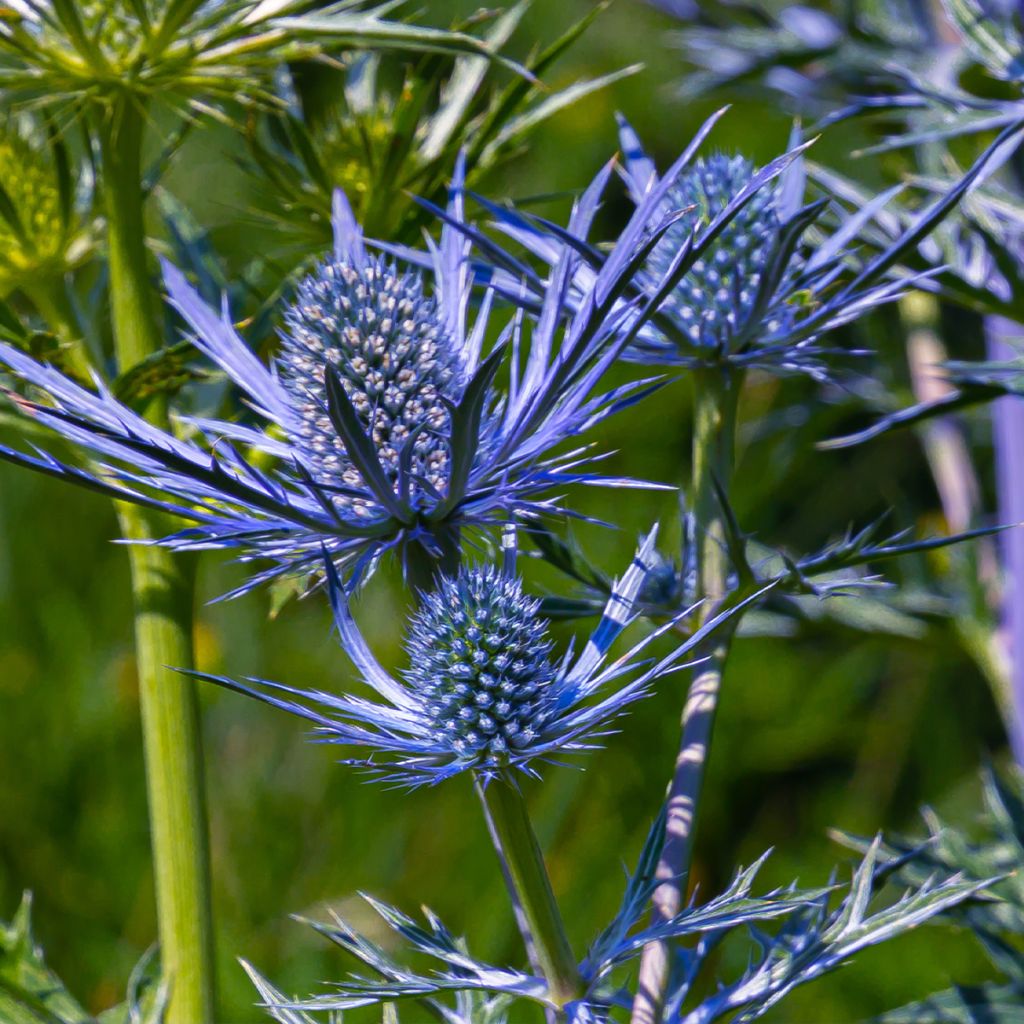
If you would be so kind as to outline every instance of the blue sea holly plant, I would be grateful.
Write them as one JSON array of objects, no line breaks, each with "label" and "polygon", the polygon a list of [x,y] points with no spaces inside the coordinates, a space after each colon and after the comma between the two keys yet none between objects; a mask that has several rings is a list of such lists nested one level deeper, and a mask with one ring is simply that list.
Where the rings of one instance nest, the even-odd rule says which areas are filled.
[{"label": "blue sea holly plant", "polygon": [[[25,423],[75,455],[6,446],[4,459],[113,497],[131,550],[161,945],[160,1014],[170,1024],[208,1024],[214,1019],[207,855],[195,677],[247,695],[300,718],[362,771],[393,786],[475,785],[527,954],[520,968],[485,963],[429,910],[421,923],[380,901],[370,901],[388,928],[436,966],[419,973],[339,918],[318,928],[368,970],[310,999],[291,999],[250,970],[262,1003],[279,1022],[297,1024],[367,1006],[466,1024],[517,1020],[522,999],[554,1022],[684,1024],[753,1019],[865,948],[983,896],[988,872],[918,879],[892,901],[881,891],[919,852],[868,843],[848,885],[754,891],[758,862],[713,894],[693,893],[694,830],[731,643],[744,614],[776,592],[821,597],[873,583],[872,578],[827,576],[985,532],[914,542],[866,528],[810,557],[757,551],[733,507],[733,465],[746,385],[759,376],[808,376],[829,386],[839,376],[836,331],[910,290],[931,287],[940,269],[907,265],[930,233],[1018,144],[1015,118],[973,165],[876,243],[892,189],[847,212],[825,196],[809,200],[803,142],[760,168],[742,156],[701,155],[716,114],[663,174],[622,121],[623,166],[609,162],[579,195],[564,226],[487,199],[480,204],[523,254],[510,252],[466,217],[465,182],[565,97],[534,92],[537,63],[512,68],[496,51],[521,8],[492,22],[483,38],[399,22],[394,4],[137,0],[91,5],[24,0],[0,14],[0,90],[39,111],[55,140],[84,134],[83,152],[100,198],[107,265],[95,269],[108,302],[73,368],[38,351],[24,327],[0,308],[5,385]],[[330,202],[334,250],[303,254],[300,279],[277,274],[279,342],[266,358],[237,301],[216,304],[176,228],[160,291],[149,258],[145,202],[191,124],[214,116],[229,128],[288,104],[288,81],[306,61],[342,62],[354,89],[373,61],[352,61],[354,50],[399,50],[421,69],[439,53],[458,62],[452,76],[411,77],[385,145],[363,147],[368,166],[384,150],[395,162],[359,169],[354,208],[367,217],[426,168],[419,224],[442,225],[418,251],[403,236],[366,241],[361,219],[327,174],[313,188],[321,228]],[[634,480],[602,473],[587,432],[682,376],[694,386],[680,559],[657,553],[652,531],[619,581],[591,573],[601,617],[584,645],[557,652],[542,606],[518,575],[515,526],[526,531],[586,513],[574,501],[581,484],[631,486]],[[527,809],[525,787],[600,744],[628,707],[659,692],[676,669],[689,672],[675,773],[618,911],[580,958],[574,950]],[[239,590],[291,576],[326,594],[357,683],[336,692],[196,671],[191,654],[194,551],[227,549],[253,569]],[[397,556],[416,600],[405,631],[408,667],[392,674],[376,658],[355,622],[357,591],[382,557]],[[592,239],[599,208],[618,170],[632,204],[624,229],[607,245]],[[495,105],[466,118],[486,61],[503,63],[514,80]],[[38,980],[44,964],[15,928],[0,975],[0,1001],[26,965]],[[185,405],[182,385],[200,362],[218,368],[217,411]],[[606,382],[620,362],[658,365],[659,378]],[[54,149],[59,204],[67,205],[68,149]],[[717,953],[751,939],[745,967]],[[74,287],[77,265],[60,258],[58,274]],[[43,321],[57,315],[27,293],[23,296]],[[535,103],[518,123],[508,117],[526,95]],[[72,318],[65,352],[87,334]],[[451,118],[420,120],[436,99]],[[455,170],[446,208],[435,187]],[[144,158],[158,141],[168,150],[149,169]],[[559,565],[558,545],[540,540],[541,553]],[[306,148],[299,164],[314,169],[318,153]],[[501,561],[488,557],[500,527]]]},{"label": "blue sea holly plant", "polygon": [[[797,115],[816,118],[818,127],[842,121],[861,144],[848,159],[807,166],[811,182],[856,211],[872,198],[880,173],[905,185],[895,201],[867,224],[860,240],[865,249],[884,250],[923,205],[950,189],[964,162],[998,132],[1020,125],[1023,115],[1020,60],[1022,29],[1019,5],[991,0],[950,0],[930,5],[889,0],[873,5],[826,4],[819,11],[792,4],[780,10],[759,4],[725,10],[714,20],[678,10],[687,24],[677,36],[686,61],[704,69],[684,78],[687,95],[767,91]],[[875,425],[836,440],[835,447],[870,439],[897,425],[912,426],[922,439],[951,529],[960,529],[977,515],[977,473],[961,433],[965,407],[991,402],[1001,389],[982,366],[975,375],[958,365],[977,356],[942,334],[943,302],[985,317],[986,346],[994,363],[1012,358],[1023,317],[1020,158],[1011,142],[986,178],[967,193],[956,214],[900,259],[909,271],[931,273],[928,291],[909,296],[899,306],[907,344],[881,353],[876,378],[888,377],[886,388],[866,389],[862,400],[879,418]],[[1024,670],[1009,650],[1008,637],[1022,631],[1010,585],[1001,587],[995,551],[984,546],[959,553],[938,583],[957,606],[952,621],[968,652],[989,682],[1020,762],[1024,760]],[[1016,478],[1013,440],[1020,432],[1019,401],[1000,401],[992,408],[1001,514],[1006,521],[1019,521],[1024,503]],[[1022,549],[1011,532],[1003,540],[1007,555],[1007,577],[1018,575]],[[812,47],[791,49],[793,27],[819,25]]]},{"label": "blue sea holly plant", "polygon": [[657,530],[645,537],[632,564],[613,589],[598,626],[577,656],[571,647],[560,660],[552,656],[553,646],[536,600],[526,595],[516,571],[516,530],[505,527],[502,564],[464,567],[454,575],[439,575],[410,621],[406,643],[410,664],[402,679],[393,678],[374,658],[352,617],[345,591],[330,559],[325,564],[328,589],[342,646],[380,702],[254,680],[242,684],[227,677],[198,673],[198,677],[246,694],[312,722],[317,741],[367,749],[369,755],[353,762],[388,781],[415,787],[469,772],[475,779],[515,906],[520,910],[532,950],[547,983],[547,999],[557,1008],[580,997],[580,981],[516,777],[536,774],[540,766],[589,749],[626,706],[648,693],[656,679],[682,667],[684,655],[732,614],[717,615],[663,658],[639,662],[638,655],[676,624],[674,620],[650,632],[614,661],[607,661],[611,645],[635,617],[634,603],[649,571]]},{"label": "blue sea holly plant", "polygon": [[[775,373],[803,372],[824,381],[837,376],[836,351],[827,344],[825,335],[928,281],[930,275],[907,272],[899,261],[949,215],[959,200],[1005,159],[1006,152],[1020,141],[1019,126],[1010,124],[948,191],[924,207],[881,249],[859,257],[859,235],[896,192],[883,192],[825,231],[826,198],[802,205],[806,185],[799,152],[726,223],[721,218],[763,173],[741,158],[699,160],[696,152],[716,121],[713,116],[670,170],[660,178],[628,126],[622,126],[627,182],[636,206],[624,232],[609,247],[596,246],[582,233],[519,211],[484,203],[496,227],[521,244],[543,269],[517,286],[512,255],[497,245],[485,250],[490,264],[480,269],[477,278],[530,308],[539,293],[558,281],[570,317],[608,266],[631,260],[637,271],[621,300],[622,328],[631,342],[622,352],[630,358],[685,366],[693,386],[692,444],[684,532],[685,549],[674,580],[661,578],[661,591],[706,601],[697,617],[721,606],[754,577],[745,539],[730,506],[739,409],[746,378],[753,369]],[[690,867],[695,819],[732,632],[727,626],[702,646],[682,713],[680,753],[670,787],[667,832],[653,904],[655,920],[672,918],[682,904],[681,882]],[[670,964],[666,946],[654,942],[645,954],[633,1024],[651,1024],[662,1010]],[[687,267],[683,275],[664,270],[667,253],[657,250],[680,224],[669,267]],[[696,260],[689,261],[690,240],[710,234],[712,240]],[[641,322],[631,311],[652,306],[659,312]],[[603,192],[609,179],[599,176],[587,191]],[[675,210],[663,235],[655,232],[669,210]],[[798,569],[793,581],[804,587],[810,582]]]},{"label": "blue sea holly plant", "polygon": [[[533,77],[475,35],[420,26],[395,17],[394,5],[345,1],[325,5],[304,0],[107,0],[88,4],[57,0],[18,0],[0,9],[0,86],[6,115],[31,110],[53,141],[60,230],[29,254],[34,259],[55,249],[57,275],[28,274],[23,296],[61,344],[50,360],[68,368],[79,382],[97,379],[119,397],[142,377],[160,385],[132,396],[137,430],[174,450],[178,442],[170,408],[182,356],[167,336],[148,248],[146,208],[155,185],[193,127],[215,120],[235,130],[251,111],[279,104],[274,80],[283,61],[336,60],[346,51],[363,50],[470,55],[504,63],[514,73]],[[122,536],[137,543],[130,551],[136,647],[162,968],[173,983],[168,1024],[204,1024],[214,1018],[212,925],[199,721],[194,688],[166,667],[192,663],[194,562],[149,544],[170,530],[161,504],[145,501],[116,504]],[[88,171],[80,178],[94,182],[104,260],[97,267],[102,302],[78,303],[85,281],[74,281],[77,264],[63,244],[73,226],[72,182],[80,165]],[[0,203],[19,246],[33,240],[20,219],[31,211],[15,190],[13,203]],[[124,496],[125,488],[99,485],[104,493]]]},{"label": "blue sea holly plant", "polygon": [[[862,234],[901,190],[899,185],[867,198],[852,213],[824,196],[807,201],[807,174],[798,131],[792,137],[794,158],[735,215],[720,223],[720,217],[761,178],[761,170],[741,154],[697,154],[724,110],[707,119],[679,160],[661,177],[631,126],[619,117],[622,175],[634,207],[630,230],[608,245],[600,245],[578,232],[514,207],[483,203],[495,226],[549,270],[525,279],[510,254],[494,244],[478,277],[525,306],[536,300],[530,285],[540,288],[557,270],[568,248],[579,256],[566,296],[567,308],[578,306],[606,262],[637,258],[637,244],[671,216],[672,223],[649,249],[631,280],[629,292],[641,309],[644,299],[657,302],[657,315],[640,324],[624,315],[623,328],[633,336],[623,358],[642,363],[681,366],[697,371],[716,367],[728,372],[757,368],[775,373],[806,373],[821,380],[835,374],[837,351],[824,345],[822,337],[901,296],[935,272],[930,266],[913,275],[899,261],[936,228],[965,194],[996,167],[1004,150],[993,146],[938,199],[920,211],[876,252],[863,253]],[[717,224],[713,242],[693,260],[685,256],[693,240]],[[1001,142],[1014,138],[1018,125],[1006,127]],[[682,261],[686,274],[670,273]],[[608,183],[601,175],[590,187]]]},{"label": "blue sea holly plant", "polygon": [[[105,461],[102,473],[4,447],[6,459],[192,520],[196,524],[154,540],[178,550],[225,548],[269,562],[240,589],[284,573],[305,575],[319,569],[322,547],[357,577],[385,551],[398,549],[406,572],[421,586],[429,582],[435,565],[456,566],[460,531],[523,516],[570,512],[559,496],[573,482],[631,486],[631,480],[603,476],[587,466],[594,454],[585,449],[557,450],[565,438],[581,433],[650,389],[650,382],[631,383],[602,393],[598,381],[626,341],[602,309],[585,309],[568,325],[555,315],[524,332],[522,319],[512,316],[491,353],[483,355],[491,301],[485,298],[472,325],[467,324],[471,278],[468,236],[449,223],[432,255],[433,292],[421,273],[369,252],[342,193],[335,199],[335,251],[299,284],[283,315],[281,350],[268,368],[235,331],[228,312],[211,309],[177,269],[164,266],[169,300],[191,330],[194,344],[223,370],[267,426],[204,418],[190,420],[198,437],[186,439],[147,423],[100,385],[93,392],[9,344],[0,344],[0,362],[40,394],[17,402],[30,415]],[[495,377],[507,350],[527,348],[526,368],[501,389]],[[461,199],[458,177],[448,219],[459,222]],[[238,448],[273,460],[267,470]]]},{"label": "blue sea holly plant", "polygon": [[[592,451],[558,447],[656,388],[657,380],[636,380],[602,392],[602,377],[659,309],[665,294],[741,211],[795,158],[787,153],[756,173],[664,273],[665,288],[641,304],[625,297],[644,257],[673,226],[672,214],[653,227],[638,218],[620,252],[602,267],[584,301],[565,317],[566,295],[583,258],[570,249],[531,319],[510,313],[493,349],[483,356],[494,293],[484,294],[471,327],[468,320],[473,283],[472,246],[488,240],[464,221],[462,161],[457,166],[441,237],[420,255],[402,247],[433,279],[432,293],[420,273],[369,252],[345,196],[334,194],[335,252],[299,284],[284,317],[282,347],[272,366],[263,365],[236,332],[226,309],[211,309],[177,269],[164,266],[168,298],[188,326],[195,345],[222,368],[268,425],[262,430],[236,421],[193,419],[200,442],[142,425],[136,413],[69,380],[10,345],[0,346],[0,361],[49,400],[18,402],[33,417],[106,460],[104,475],[4,447],[0,457],[193,520],[196,525],[154,540],[176,549],[234,548],[242,558],[271,561],[241,588],[284,573],[301,574],[318,569],[321,545],[357,576],[384,551],[398,549],[407,572],[422,586],[438,564],[452,569],[460,531],[520,516],[573,512],[558,497],[573,482],[628,486],[635,482],[595,472]],[[576,203],[570,229],[586,236],[611,168],[606,169]],[[235,445],[277,460],[268,472]],[[495,382],[507,353],[507,386]]]}]

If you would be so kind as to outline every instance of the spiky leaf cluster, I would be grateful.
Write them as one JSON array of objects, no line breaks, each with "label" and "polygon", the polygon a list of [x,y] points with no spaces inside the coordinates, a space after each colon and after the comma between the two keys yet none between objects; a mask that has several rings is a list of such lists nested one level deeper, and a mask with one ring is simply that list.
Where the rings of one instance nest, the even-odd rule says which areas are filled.
[{"label": "spiky leaf cluster", "polygon": [[[416,486],[441,495],[447,493],[449,415],[445,402],[458,399],[463,383],[461,361],[442,325],[436,300],[424,294],[421,275],[401,272],[391,261],[377,259],[358,264],[343,260],[328,261],[300,283],[295,302],[286,312],[283,346],[278,365],[281,380],[299,412],[294,442],[305,452],[321,485],[364,489],[365,483],[329,415],[324,374],[325,363],[335,367],[366,435],[373,440],[379,462],[393,486],[398,482],[400,463],[404,458]],[[372,511],[365,501],[338,494],[336,504],[363,516]]]},{"label": "spiky leaf cluster", "polygon": [[[925,837],[893,837],[885,848],[885,855],[900,865],[899,880],[914,886],[940,873],[958,872],[969,880],[997,879],[991,890],[996,899],[974,901],[950,909],[947,914],[955,922],[970,929],[1005,983],[988,983],[975,989],[953,988],[884,1015],[885,1024],[921,1024],[935,1020],[956,1024],[972,1024],[979,1020],[1008,1021],[1024,1018],[1024,952],[1020,949],[1024,931],[1024,777],[1016,766],[1002,774],[988,767],[982,774],[983,812],[975,828],[967,830],[942,820],[933,810],[924,812],[929,835]],[[840,834],[841,841],[859,850],[867,845],[864,840]]]},{"label": "spiky leaf cluster", "polygon": [[[341,67],[302,68],[302,74],[276,76],[279,104],[248,123],[249,163],[263,217],[273,224],[280,252],[293,257],[324,241],[329,231],[332,189],[342,187],[371,237],[414,244],[429,221],[429,214],[413,197],[442,202],[449,170],[457,153],[465,153],[467,182],[478,190],[485,176],[520,151],[525,139],[546,120],[565,112],[583,98],[639,71],[639,64],[553,88],[546,72],[570,48],[607,4],[605,0],[524,63],[536,81],[523,77],[503,81],[494,73],[495,64],[475,55],[426,53],[414,60],[371,51],[353,56]],[[529,0],[502,10],[481,10],[472,18],[482,40],[497,53],[505,52],[529,8]]]},{"label": "spiky leaf cluster", "polygon": [[[618,914],[592,944],[579,969],[584,988],[578,999],[557,1008],[566,1024],[596,1024],[610,1019],[615,1007],[629,1008],[633,996],[617,982],[622,968],[636,958],[647,943],[662,940],[676,944],[678,972],[674,972],[663,1019],[684,1024],[708,1024],[721,1019],[753,1021],[801,985],[841,967],[857,951],[895,937],[968,900],[984,888],[984,883],[950,878],[926,881],[886,906],[868,909],[894,867],[875,842],[855,870],[850,887],[830,909],[835,888],[801,889],[794,885],[760,894],[754,892],[756,877],[767,856],[737,872],[727,889],[701,905],[692,902],[663,924],[642,927],[665,828],[663,818],[652,828],[635,873],[629,880]],[[319,1015],[388,1002],[429,1005],[440,1018],[460,1024],[483,1024],[494,1019],[489,1012],[529,1001],[554,1010],[545,980],[530,973],[481,961],[427,908],[424,925],[386,903],[364,896],[389,929],[415,953],[433,961],[437,968],[429,973],[412,970],[336,914],[329,923],[308,922],[315,930],[370,969],[371,975],[353,974],[331,985],[325,994],[287,1001],[248,964],[246,968],[269,1007],[295,1014],[295,1024],[313,1024]],[[717,988],[698,984],[726,936],[753,935],[751,962],[739,978]],[[462,1017],[464,1006],[475,1012]]]},{"label": "spiky leaf cluster", "polygon": [[552,643],[547,634],[547,622],[538,615],[540,603],[524,594],[521,579],[507,577],[491,565],[465,570],[454,578],[442,577],[436,590],[425,597],[411,624],[407,644],[411,665],[405,677],[410,688],[421,696],[426,713],[457,756],[497,767],[508,760],[509,753],[523,749],[536,739],[546,722],[550,697],[547,691],[555,673],[549,659]]},{"label": "spiky leaf cluster", "polygon": [[[97,1024],[96,1019],[87,1013],[56,973],[46,962],[43,950],[36,941],[32,926],[32,893],[26,892],[10,924],[0,921],[0,1019],[6,1024]],[[103,1021],[130,1021],[134,1024],[160,1024],[165,1020],[168,986],[154,977],[153,954],[148,954],[135,967],[129,980],[126,1002],[102,1014]]]},{"label": "spiky leaf cluster", "polygon": [[64,0],[13,0],[0,19],[0,84],[12,94],[68,109],[109,108],[131,95],[137,105],[166,101],[207,115],[244,102],[271,107],[279,102],[271,84],[274,70],[287,60],[314,59],[327,51],[371,47],[380,50],[474,53],[485,60],[497,58],[486,42],[469,35],[406,24],[386,19],[394,4],[339,3],[328,7],[310,0],[106,0],[79,4]]}]

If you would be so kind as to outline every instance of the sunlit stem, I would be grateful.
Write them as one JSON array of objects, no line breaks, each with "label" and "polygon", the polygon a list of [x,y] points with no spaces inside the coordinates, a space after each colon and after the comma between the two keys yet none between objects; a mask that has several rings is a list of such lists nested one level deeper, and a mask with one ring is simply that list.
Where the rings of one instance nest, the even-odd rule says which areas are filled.
[{"label": "sunlit stem", "polygon": [[[998,677],[1008,681],[1001,704],[1012,751],[1018,764],[1024,767],[1024,535],[1024,531],[1019,528],[1007,530],[1000,538],[1003,558],[1004,581],[1001,602],[1003,642],[999,644],[999,650],[1004,656],[997,665]],[[993,435],[996,460],[996,476],[1000,523],[1011,524],[1024,522],[1024,404],[1017,395],[1001,397],[993,405]],[[1001,361],[1019,358],[1019,348],[1024,338],[1024,325],[991,314],[984,319],[989,359]],[[984,669],[984,658],[992,649],[991,638],[986,633],[976,641],[982,657],[976,658]]]},{"label": "sunlit stem", "polygon": [[534,946],[534,954],[547,983],[551,1001],[560,1008],[582,996],[582,983],[537,841],[528,814],[524,799],[516,781],[509,776],[499,776],[485,785],[478,783],[478,790],[484,803],[493,838],[497,847],[514,906],[519,908]]},{"label": "sunlit stem", "polygon": [[[193,563],[158,547],[133,545],[129,549],[134,604],[136,648],[162,969],[171,991],[165,1024],[212,1024],[214,1013],[214,981],[208,844],[198,709],[194,683],[172,669],[191,667],[194,578]],[[163,346],[145,244],[141,161],[144,113],[127,97],[109,107],[99,128],[110,269],[110,299],[118,368],[123,372]],[[117,509],[124,537],[141,541],[164,535],[171,529],[152,512],[124,504]],[[158,400],[146,413],[155,424],[167,427],[167,408]]]},{"label": "sunlit stem", "polygon": [[[665,843],[655,876],[660,882],[652,898],[652,925],[675,918],[682,907],[692,858],[696,819],[723,674],[734,627],[718,629],[705,647],[694,650],[699,666],[694,672],[683,708],[681,742],[669,788]],[[725,369],[707,368],[694,373],[694,420],[690,509],[694,522],[698,596],[704,599],[700,614],[703,621],[715,612],[726,594],[729,568],[724,517],[718,489],[727,494],[734,461],[736,413],[741,377]],[[631,1024],[654,1024],[661,1019],[669,970],[669,949],[665,943],[653,943],[644,948]]]},{"label": "sunlit stem", "polygon": [[[1018,757],[1024,756],[1024,738],[1011,682],[1011,668],[1007,641],[1012,632],[1009,620],[1015,602],[1008,602],[1005,635],[993,624],[1000,614],[1001,600],[998,557],[995,538],[980,538],[972,544],[949,549],[950,568],[947,575],[963,594],[952,621],[962,645],[986,678]],[[981,488],[963,429],[956,416],[949,414],[926,421],[917,428],[950,533],[962,533],[977,525],[981,503]],[[915,292],[901,299],[899,306],[906,333],[906,352],[916,402],[925,403],[939,401],[955,390],[942,368],[948,357],[941,335],[939,301],[933,296]],[[1010,492],[1003,486],[1016,478],[1011,450],[1009,464],[1005,463],[1005,440],[1019,450],[1019,443],[1000,429],[1007,414],[1013,416],[1015,398],[994,405],[997,486],[1002,513],[1009,511]],[[990,349],[999,344],[992,325],[998,318],[985,319]],[[1016,541],[1011,537],[1004,541],[1004,552],[1010,557]],[[1005,352],[992,358],[1007,358]],[[1024,700],[1024,692],[1016,700]]]}]

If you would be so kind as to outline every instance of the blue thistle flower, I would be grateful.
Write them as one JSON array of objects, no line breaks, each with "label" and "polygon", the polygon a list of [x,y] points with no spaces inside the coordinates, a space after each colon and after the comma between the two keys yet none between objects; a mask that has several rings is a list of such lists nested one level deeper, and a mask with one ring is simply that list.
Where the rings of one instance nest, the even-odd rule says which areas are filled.
[{"label": "blue thistle flower", "polygon": [[556,672],[549,659],[552,643],[547,633],[547,624],[539,615],[540,602],[525,596],[520,578],[507,576],[493,565],[462,569],[456,577],[440,576],[435,591],[424,596],[423,604],[411,620],[407,642],[410,666],[405,675],[406,685],[421,698],[434,727],[459,758],[496,766],[535,741],[554,711],[551,685]]},{"label": "blue thistle flower", "polygon": [[[281,381],[300,413],[292,440],[322,486],[357,490],[367,485],[331,418],[324,367],[334,367],[363,432],[372,439],[384,475],[396,494],[401,474],[400,454],[411,444],[407,472],[413,492],[429,489],[440,495],[448,490],[450,405],[462,399],[465,386],[461,353],[442,324],[436,300],[425,295],[419,274],[401,273],[392,261],[368,258],[358,263],[336,259],[323,264],[299,285],[296,302],[286,311],[282,350],[276,366]],[[372,517],[375,507],[356,496],[339,492],[334,498],[337,508],[360,517]]]},{"label": "blue thistle flower", "polygon": [[[752,327],[765,340],[793,327],[794,309],[785,303],[764,309],[757,301],[761,283],[769,272],[781,229],[777,192],[768,188],[756,193],[723,230],[707,253],[693,265],[672,296],[677,315],[692,343],[710,351],[727,351],[735,347],[734,340]],[[664,216],[680,210],[682,215],[673,222],[651,254],[647,266],[654,279],[661,280],[670,272],[674,258],[694,233],[709,225],[732,201],[755,174],[754,165],[744,157],[719,154],[697,161],[669,192],[664,205]]]},{"label": "blue thistle flower", "polygon": [[[609,648],[625,627],[637,617],[636,597],[654,563],[656,529],[644,539],[630,567],[613,589],[601,620],[577,659],[570,650],[560,659],[552,658],[553,644],[538,601],[527,596],[515,571],[515,529],[507,526],[503,534],[504,564],[464,568],[452,576],[441,574],[410,622],[406,643],[410,666],[398,680],[385,671],[371,653],[351,615],[343,587],[329,560],[326,565],[327,585],[342,645],[364,680],[382,700],[378,703],[353,696],[301,690],[263,680],[239,681],[199,672],[195,675],[311,721],[320,742],[369,748],[370,756],[353,762],[408,786],[434,783],[468,770],[487,778],[514,768],[536,774],[534,764],[593,747],[595,738],[627,705],[646,695],[655,679],[683,667],[683,656],[736,610],[722,612],[663,659],[638,661],[638,655],[655,639],[679,623],[677,617],[653,631],[617,660],[606,665]],[[597,701],[596,694],[630,673],[634,676]]]},{"label": "blue thistle flower", "polygon": [[[229,376],[267,426],[201,418],[186,421],[199,435],[189,441],[154,428],[97,382],[95,393],[11,346],[0,344],[0,364],[44,394],[41,400],[16,399],[23,410],[105,462],[102,472],[67,466],[50,457],[0,447],[0,457],[130,501],[170,511],[195,523],[157,542],[176,549],[233,548],[242,561],[270,560],[239,592],[280,573],[309,574],[319,570],[322,548],[357,577],[388,549],[399,552],[406,570],[420,582],[439,564],[454,565],[461,531],[550,512],[574,514],[546,492],[561,493],[574,482],[634,487],[635,481],[601,476],[584,469],[594,456],[582,447],[555,455],[555,447],[650,391],[648,380],[594,394],[599,379],[624,345],[612,301],[591,305],[571,323],[549,314],[530,327],[515,315],[489,356],[481,353],[493,296],[485,295],[472,328],[466,324],[472,281],[469,234],[462,223],[460,160],[440,242],[423,259],[436,284],[428,294],[421,270],[403,271],[392,259],[368,254],[350,208],[339,192],[335,204],[335,252],[301,283],[283,319],[281,351],[270,367],[260,362],[236,332],[226,309],[212,311],[177,269],[165,264],[164,275],[170,301],[191,329],[195,346]],[[508,388],[499,392],[494,378],[508,348],[515,353]],[[259,469],[245,450],[273,459],[273,469]],[[545,301],[549,310],[561,309],[562,295],[556,288]]]},{"label": "blue thistle flower", "polygon": [[[835,350],[822,345],[822,336],[924,282],[932,273],[888,273],[948,212],[980,171],[981,161],[957,184],[953,192],[920,214],[894,241],[865,263],[858,260],[852,245],[900,188],[884,191],[850,215],[823,199],[804,206],[805,175],[801,145],[759,169],[742,156],[695,157],[721,112],[708,120],[666,174],[660,177],[632,128],[620,117],[620,137],[624,158],[622,174],[636,208],[626,228],[607,252],[596,246],[581,231],[482,200],[498,228],[550,269],[549,275],[524,275],[511,254],[494,242],[486,252],[488,265],[478,268],[478,280],[528,309],[563,276],[567,249],[575,253],[576,265],[563,290],[569,315],[579,308],[607,266],[631,267],[627,286],[622,289],[620,331],[629,337],[622,356],[638,363],[699,367],[728,365],[827,378]],[[586,192],[603,191],[609,176],[606,166]],[[820,221],[826,208],[840,221],[831,232]],[[805,237],[814,226],[813,245]]]}]

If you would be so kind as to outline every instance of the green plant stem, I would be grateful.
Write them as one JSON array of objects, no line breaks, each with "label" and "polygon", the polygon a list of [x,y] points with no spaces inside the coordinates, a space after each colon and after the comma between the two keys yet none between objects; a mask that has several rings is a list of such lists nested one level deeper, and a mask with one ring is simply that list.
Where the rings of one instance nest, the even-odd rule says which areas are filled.
[{"label": "green plant stem", "polygon": [[582,983],[544,863],[541,851],[533,830],[522,794],[515,780],[504,775],[478,787],[515,908],[519,908],[533,942],[536,959],[547,982],[551,1001],[560,1008],[582,995]]},{"label": "green plant stem", "polygon": [[508,889],[517,927],[523,940],[530,966],[537,974],[541,973],[541,966],[537,954],[536,944],[529,926],[522,903],[516,890],[508,862],[500,842],[499,836],[488,806],[484,785],[481,780],[476,779],[474,785],[481,802],[487,828],[498,857],[504,880]]},{"label": "green plant stem", "polygon": [[[135,635],[162,968],[171,990],[166,1024],[213,1024],[214,981],[208,844],[196,684],[173,670],[193,666],[192,631],[194,596],[194,563],[158,547],[133,545],[129,548],[135,616]],[[141,162],[144,114],[128,100],[114,104],[100,130],[109,253],[111,309],[118,366],[122,372],[160,348],[163,340],[154,305],[145,241]],[[158,515],[135,506],[119,505],[118,514],[123,535],[130,540],[149,540],[169,531]],[[156,425],[168,426],[165,404],[156,401],[146,414]]]},{"label": "green plant stem", "polygon": [[[652,897],[652,925],[673,919],[682,907],[692,858],[697,809],[709,752],[719,693],[734,626],[722,628],[693,654],[700,664],[694,672],[681,716],[681,742],[667,796],[668,808],[664,846],[655,875],[660,882]],[[734,458],[736,411],[741,379],[723,369],[708,368],[694,373],[695,397],[690,505],[695,527],[698,596],[705,600],[699,616],[703,622],[717,611],[726,595],[729,566],[725,537],[725,524],[717,487],[728,493]],[[669,970],[669,949],[666,943],[650,943],[643,952],[631,1024],[654,1024],[661,1019]]]},{"label": "green plant stem", "polygon": [[64,351],[64,360],[69,370],[81,379],[90,380],[93,366],[86,348],[79,320],[62,279],[50,276],[41,276],[38,281],[22,285],[21,290],[62,344]]}]

